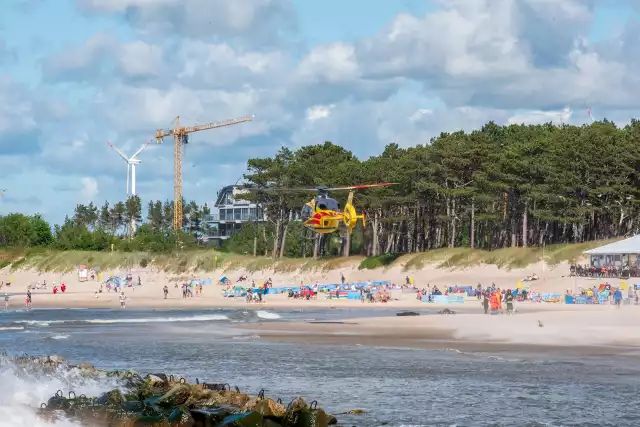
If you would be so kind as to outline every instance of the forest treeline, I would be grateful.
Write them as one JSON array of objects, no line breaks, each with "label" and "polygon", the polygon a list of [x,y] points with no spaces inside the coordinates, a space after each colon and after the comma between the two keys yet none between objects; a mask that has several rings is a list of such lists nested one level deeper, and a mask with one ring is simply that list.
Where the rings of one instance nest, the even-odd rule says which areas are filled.
[{"label": "forest treeline", "polygon": [[[279,257],[359,254],[371,256],[417,252],[446,247],[469,247],[490,250],[496,248],[538,246],[559,243],[575,243],[635,234],[640,229],[638,177],[640,162],[640,122],[635,120],[620,128],[609,120],[581,126],[543,124],[499,126],[492,122],[473,132],[442,133],[427,144],[406,148],[390,143],[380,155],[361,160],[344,147],[328,142],[292,150],[282,147],[273,157],[249,159],[245,185],[254,189],[242,196],[262,204],[268,215],[268,221],[248,223],[225,243],[224,249],[239,253]],[[111,205],[78,205],[63,224],[50,227],[42,217],[10,214],[0,218],[0,246],[48,246],[63,249],[109,250],[111,245],[120,250],[170,251],[177,247],[196,246],[197,238],[209,232],[202,216],[211,213],[208,205],[200,206],[194,202],[184,203],[184,232],[177,236],[171,230],[173,202],[151,201],[144,205],[137,196]],[[366,229],[358,226],[350,237],[336,233],[320,238],[304,228],[297,217],[304,203],[314,196],[313,192],[260,191],[264,188],[280,188],[352,185],[394,181],[393,187],[363,190],[356,194],[356,209],[365,211],[368,221]],[[331,195],[343,204],[348,194],[335,192]]]},{"label": "forest treeline", "polygon": [[29,216],[19,213],[13,213],[0,217],[0,246],[7,248],[45,247],[63,250],[82,250],[105,251],[111,250],[130,251],[167,252],[180,248],[198,247],[198,240],[207,229],[207,225],[203,220],[204,216],[210,214],[210,208],[205,204],[201,206],[194,201],[187,203],[183,200],[183,231],[177,234],[172,231],[173,209],[174,201],[149,201],[143,214],[143,204],[138,195],[112,204],[105,202],[101,207],[93,203],[77,205],[71,216],[67,216],[62,224],[52,226],[40,215]]},{"label": "forest treeline", "polygon": [[[398,184],[388,188],[363,190],[356,195],[357,207],[366,211],[370,226],[354,231],[350,241],[346,236],[336,243],[336,237],[313,239],[314,253],[332,247],[331,252],[372,256],[416,252],[445,247],[497,248],[537,246],[559,243],[574,243],[634,234],[640,229],[638,175],[640,163],[640,122],[636,120],[621,128],[607,120],[581,126],[544,124],[499,126],[492,122],[473,132],[443,133],[424,145],[402,148],[395,144],[388,145],[380,155],[361,161],[345,148],[329,143],[303,147],[294,152],[284,147],[273,157],[248,160],[247,185],[256,188],[269,187],[340,186],[365,183],[394,182]],[[292,216],[313,193],[266,192],[252,191],[250,197],[261,203],[272,216],[274,235],[270,249],[273,256],[287,252]],[[257,227],[252,227],[244,234],[261,233]],[[343,203],[347,194],[334,193]]]}]

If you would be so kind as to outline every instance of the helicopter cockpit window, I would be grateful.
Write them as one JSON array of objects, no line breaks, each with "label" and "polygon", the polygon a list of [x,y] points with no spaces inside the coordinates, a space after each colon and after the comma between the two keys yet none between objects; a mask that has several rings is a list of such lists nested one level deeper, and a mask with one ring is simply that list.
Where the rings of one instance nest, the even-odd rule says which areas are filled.
[{"label": "helicopter cockpit window", "polygon": [[339,211],[339,205],[336,200],[332,199],[327,199],[323,201],[326,206],[324,209],[335,211]]},{"label": "helicopter cockpit window", "polygon": [[311,207],[308,205],[306,205],[302,208],[301,213],[302,218],[306,219],[311,217],[313,215],[313,211]]}]

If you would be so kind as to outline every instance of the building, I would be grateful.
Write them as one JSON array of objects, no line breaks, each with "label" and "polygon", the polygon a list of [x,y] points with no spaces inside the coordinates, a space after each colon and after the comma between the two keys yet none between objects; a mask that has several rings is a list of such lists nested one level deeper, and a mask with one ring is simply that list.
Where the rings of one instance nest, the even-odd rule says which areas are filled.
[{"label": "building", "polygon": [[590,256],[590,265],[594,267],[599,268],[605,265],[618,267],[623,266],[635,267],[640,265],[640,234],[632,237],[583,252]]},{"label": "building", "polygon": [[221,246],[224,241],[233,235],[233,233],[239,230],[247,223],[253,223],[264,222],[266,219],[264,212],[260,206],[247,200],[235,197],[243,191],[237,186],[229,185],[222,188],[218,193],[216,201],[213,207],[215,212],[210,215],[206,215],[204,219],[208,226],[207,240],[215,245]]}]

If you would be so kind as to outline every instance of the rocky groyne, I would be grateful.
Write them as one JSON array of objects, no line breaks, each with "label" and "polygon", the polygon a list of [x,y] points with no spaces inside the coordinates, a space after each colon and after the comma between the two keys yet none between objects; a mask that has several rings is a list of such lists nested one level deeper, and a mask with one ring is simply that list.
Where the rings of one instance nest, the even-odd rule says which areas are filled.
[{"label": "rocky groyne", "polygon": [[62,371],[73,371],[75,375],[94,380],[108,379],[118,387],[99,396],[76,395],[73,391],[64,392],[60,390],[34,410],[41,419],[54,423],[62,419],[66,419],[88,427],[323,427],[338,423],[337,419],[317,406],[317,402],[308,402],[298,397],[287,403],[267,397],[262,390],[256,395],[250,395],[225,383],[210,383],[197,380],[194,385],[183,378],[159,373],[142,376],[132,371],[102,371],[87,363],[74,365],[57,356],[36,357],[24,355],[17,357],[2,357],[19,372],[42,375],[58,374]]}]

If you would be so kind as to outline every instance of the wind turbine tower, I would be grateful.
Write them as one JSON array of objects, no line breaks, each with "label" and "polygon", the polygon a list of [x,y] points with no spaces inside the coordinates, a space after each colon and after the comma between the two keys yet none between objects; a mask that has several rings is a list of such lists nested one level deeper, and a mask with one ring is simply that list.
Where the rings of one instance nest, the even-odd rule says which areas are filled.
[{"label": "wind turbine tower", "polygon": [[108,145],[127,163],[127,172],[126,191],[127,197],[136,195],[136,166],[142,162],[137,157],[150,143],[150,141],[140,147],[133,155],[129,157],[126,155],[109,141],[107,141]]}]

